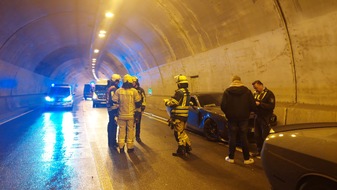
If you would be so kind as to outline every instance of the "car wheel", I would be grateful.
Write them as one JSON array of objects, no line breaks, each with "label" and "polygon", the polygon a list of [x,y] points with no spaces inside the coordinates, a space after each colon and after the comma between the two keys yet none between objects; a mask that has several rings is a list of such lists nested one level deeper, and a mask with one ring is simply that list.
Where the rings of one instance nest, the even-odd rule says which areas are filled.
[{"label": "car wheel", "polygon": [[307,179],[300,185],[299,190],[311,190],[315,189],[326,190],[335,190],[337,187],[337,183],[333,181],[323,178],[313,178],[311,177]]},{"label": "car wheel", "polygon": [[213,141],[217,141],[219,139],[218,136],[218,131],[216,123],[212,120],[211,119],[207,119],[204,124],[204,134],[207,139],[208,140]]}]

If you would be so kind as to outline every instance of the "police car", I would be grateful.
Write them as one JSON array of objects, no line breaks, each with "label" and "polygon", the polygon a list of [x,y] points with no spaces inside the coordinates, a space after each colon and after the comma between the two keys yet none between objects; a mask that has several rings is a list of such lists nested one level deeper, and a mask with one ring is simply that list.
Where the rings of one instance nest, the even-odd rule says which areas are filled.
[{"label": "police car", "polygon": [[67,108],[72,109],[73,107],[74,99],[72,91],[72,87],[68,84],[52,84],[47,95],[45,97],[45,104],[46,108],[58,107],[63,108]]}]

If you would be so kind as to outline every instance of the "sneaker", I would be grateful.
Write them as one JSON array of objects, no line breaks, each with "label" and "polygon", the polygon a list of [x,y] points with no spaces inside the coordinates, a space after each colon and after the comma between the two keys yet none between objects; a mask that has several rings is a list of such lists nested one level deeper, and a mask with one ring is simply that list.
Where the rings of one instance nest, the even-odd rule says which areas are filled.
[{"label": "sneaker", "polygon": [[234,159],[230,159],[228,155],[225,159],[226,161],[230,163],[234,163]]},{"label": "sneaker", "polygon": [[248,160],[244,160],[244,164],[253,164],[254,163],[254,159],[250,158]]}]

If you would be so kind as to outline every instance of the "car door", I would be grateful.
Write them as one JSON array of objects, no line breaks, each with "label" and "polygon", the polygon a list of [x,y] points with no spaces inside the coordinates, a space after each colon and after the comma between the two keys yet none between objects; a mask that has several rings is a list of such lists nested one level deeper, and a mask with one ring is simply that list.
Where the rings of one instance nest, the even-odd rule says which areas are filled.
[{"label": "car door", "polygon": [[194,104],[189,107],[189,113],[187,123],[188,126],[196,130],[201,130],[199,129],[200,123],[200,112],[199,110],[200,106],[198,101],[197,100],[197,96],[191,96],[190,102],[191,102]]}]

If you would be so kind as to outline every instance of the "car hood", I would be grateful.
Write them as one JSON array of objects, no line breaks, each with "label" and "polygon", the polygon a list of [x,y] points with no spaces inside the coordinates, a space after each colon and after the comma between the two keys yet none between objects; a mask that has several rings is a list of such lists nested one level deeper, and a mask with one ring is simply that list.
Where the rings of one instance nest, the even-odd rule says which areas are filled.
[{"label": "car hood", "polygon": [[208,110],[206,111],[210,112],[220,115],[224,115],[224,114],[221,109],[220,106],[206,106],[205,105],[204,110]]},{"label": "car hood", "polygon": [[64,98],[69,96],[70,95],[66,95],[62,94],[64,95],[60,94],[54,94],[52,95],[48,95],[49,97],[56,98]]}]

